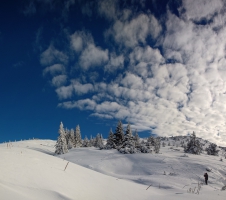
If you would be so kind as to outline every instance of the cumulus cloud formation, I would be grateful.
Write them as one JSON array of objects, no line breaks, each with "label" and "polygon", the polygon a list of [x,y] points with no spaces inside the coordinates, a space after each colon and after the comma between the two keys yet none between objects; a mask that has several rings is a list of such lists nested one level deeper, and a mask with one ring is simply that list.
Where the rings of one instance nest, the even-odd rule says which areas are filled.
[{"label": "cumulus cloud formation", "polygon": [[49,73],[50,74],[53,76],[57,74],[65,73],[65,69],[64,65],[60,64],[54,64],[54,65],[46,67],[43,71],[43,75],[45,75]]},{"label": "cumulus cloud formation", "polygon": [[99,66],[103,65],[107,62],[109,58],[108,57],[108,50],[103,50],[99,47],[97,47],[93,44],[89,44],[85,50],[82,53],[80,57],[80,61],[79,62],[80,66],[86,70],[91,67]]},{"label": "cumulus cloud formation", "polygon": [[40,56],[40,63],[43,65],[48,65],[57,64],[55,63],[60,64],[67,64],[68,60],[68,56],[65,53],[58,50],[51,44]]},{"label": "cumulus cloud formation", "polygon": [[219,13],[223,6],[223,1],[219,0],[210,1],[208,0],[198,0],[200,1],[192,0],[185,0],[187,1],[183,1],[183,6],[186,11],[186,13],[185,14],[188,19],[192,19],[193,20],[198,21],[206,19],[208,20],[212,18],[214,15]]},{"label": "cumulus cloud formation", "polygon": [[56,87],[59,87],[65,84],[67,80],[67,76],[65,75],[60,75],[53,77],[52,81],[52,85]]},{"label": "cumulus cloud formation", "polygon": [[122,45],[126,47],[134,47],[140,44],[146,44],[146,40],[147,36],[151,36],[155,39],[159,34],[161,30],[161,26],[160,25],[153,15],[141,14],[131,20],[125,20],[117,19],[112,27],[106,31],[105,35],[108,39],[108,37],[113,37],[113,38],[117,44]]},{"label": "cumulus cloud formation", "polygon": [[89,33],[87,33],[83,31],[77,31],[75,32],[70,36],[70,40],[71,46],[74,51],[78,53],[82,51],[84,48],[88,46],[88,44],[94,44],[94,42],[91,34]]},{"label": "cumulus cloud formation", "polygon": [[[118,1],[100,1],[95,4],[100,17],[105,18],[109,25],[102,34],[102,41],[106,42],[103,46],[98,44],[95,37],[90,33],[79,30],[70,35],[68,44],[70,51],[63,52],[58,50],[52,45],[41,54],[40,63],[46,67],[42,74],[49,73],[55,77],[52,83],[56,87],[56,93],[61,101],[58,106],[67,109],[73,109],[88,110],[92,112],[91,116],[109,119],[120,119],[131,123],[133,128],[140,131],[149,130],[161,136],[185,135],[194,131],[199,136],[221,145],[225,145],[226,137],[226,68],[225,49],[226,41],[225,14],[221,11],[226,8],[222,0],[212,1],[205,0],[197,1],[191,1],[185,0],[177,10],[178,14],[173,13],[168,6],[163,16],[156,16],[149,9],[146,13],[142,8],[139,12],[134,11],[134,7],[120,7]],[[64,72],[63,64],[77,73]],[[69,56],[72,50],[74,56]],[[95,74],[95,78],[88,78]],[[74,63],[69,66],[69,62]]]}]

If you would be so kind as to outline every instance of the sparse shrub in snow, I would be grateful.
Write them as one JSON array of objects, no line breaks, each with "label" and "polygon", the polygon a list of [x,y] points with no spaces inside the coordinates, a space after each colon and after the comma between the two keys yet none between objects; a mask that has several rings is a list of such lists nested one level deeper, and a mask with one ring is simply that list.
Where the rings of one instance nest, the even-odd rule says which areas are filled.
[{"label": "sparse shrub in snow", "polygon": [[171,145],[169,141],[168,144],[169,147]]},{"label": "sparse shrub in snow", "polygon": [[155,153],[159,153],[160,148],[161,144],[160,146],[160,140],[159,138],[155,138],[151,136],[147,139],[147,142],[145,143],[141,143],[139,147],[137,147],[138,152],[145,153],[152,153],[154,151]]},{"label": "sparse shrub in snow", "polygon": [[164,141],[162,144],[162,145],[164,148],[166,144],[165,143]]},{"label": "sparse shrub in snow", "polygon": [[187,191],[188,193],[199,194],[201,189],[202,183],[198,182],[198,186],[193,188],[189,188]]},{"label": "sparse shrub in snow", "polygon": [[63,127],[63,123],[61,121],[59,131],[58,130],[59,135],[55,146],[55,153],[58,154],[64,154],[68,152],[66,137],[66,133]]},{"label": "sparse shrub in snow", "polygon": [[217,151],[217,145],[213,143],[209,144],[209,145],[206,149],[208,155],[212,155],[217,156],[219,151],[218,149]]},{"label": "sparse shrub in snow", "polygon": [[226,185],[224,186],[223,186],[221,190],[226,190]]},{"label": "sparse shrub in snow", "polygon": [[199,155],[202,151],[202,146],[200,142],[196,137],[195,132],[192,132],[194,133],[190,136],[190,140],[185,147],[184,150],[186,153],[190,153]]},{"label": "sparse shrub in snow", "polygon": [[137,153],[151,153],[152,151],[149,147],[144,144],[146,143],[141,143],[140,146],[136,147]]}]

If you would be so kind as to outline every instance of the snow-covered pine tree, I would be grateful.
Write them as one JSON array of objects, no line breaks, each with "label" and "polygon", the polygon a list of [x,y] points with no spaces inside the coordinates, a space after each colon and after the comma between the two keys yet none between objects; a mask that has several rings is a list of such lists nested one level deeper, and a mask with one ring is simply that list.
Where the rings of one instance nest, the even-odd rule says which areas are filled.
[{"label": "snow-covered pine tree", "polygon": [[75,147],[79,147],[82,146],[81,132],[80,129],[79,125],[77,125],[75,131],[74,135],[75,141],[75,145],[74,143]]},{"label": "snow-covered pine tree", "polygon": [[73,148],[77,147],[75,145],[75,138],[74,131],[72,128],[70,131],[70,139],[72,144],[72,148]]},{"label": "snow-covered pine tree", "polygon": [[92,136],[91,134],[89,142],[89,147],[95,146],[94,145],[95,140]]},{"label": "snow-covered pine tree", "polygon": [[180,143],[180,146],[183,147],[184,147],[184,143],[183,139]]},{"label": "snow-covered pine tree", "polygon": [[147,140],[148,146],[154,146],[155,144],[155,140],[153,136],[150,136]]},{"label": "snow-covered pine tree", "polygon": [[135,143],[135,147],[140,146],[140,138],[137,132],[137,130],[135,130],[135,134],[134,139]]},{"label": "snow-covered pine tree", "polygon": [[219,151],[218,149],[217,151],[217,145],[213,143],[210,143],[208,147],[206,149],[208,155],[212,155],[217,156]]},{"label": "snow-covered pine tree", "polygon": [[162,147],[165,147],[166,145],[164,141],[162,144]]},{"label": "snow-covered pine tree", "polygon": [[130,124],[127,125],[126,133],[124,137],[124,139],[122,143],[121,148],[120,147],[119,152],[128,154],[129,153],[136,153],[135,143],[134,138],[132,134],[131,127],[130,129]]},{"label": "snow-covered pine tree", "polygon": [[89,141],[86,135],[83,141],[82,146],[83,147],[89,147]]},{"label": "snow-covered pine tree", "polygon": [[58,154],[64,154],[68,152],[66,137],[65,131],[63,127],[63,123],[61,121],[59,131],[58,130],[59,135],[55,146],[55,153]]},{"label": "snow-covered pine tree", "polygon": [[123,125],[121,121],[119,121],[117,126],[116,129],[114,136],[114,142],[116,146],[117,147],[121,148],[119,147],[121,146],[124,139],[124,136]]},{"label": "snow-covered pine tree", "polygon": [[67,144],[68,146],[68,141],[70,136],[69,135],[69,131],[66,127],[64,130],[65,132],[65,136]]},{"label": "snow-covered pine tree", "polygon": [[70,131],[67,131],[67,143],[68,149],[70,149],[74,147],[74,132],[72,128]]},{"label": "snow-covered pine tree", "polygon": [[115,143],[114,142],[114,135],[112,131],[112,130],[111,128],[108,136],[107,142],[104,148],[107,149],[115,149],[116,147]]},{"label": "snow-covered pine tree", "polygon": [[196,137],[195,133],[194,131],[192,135],[191,133],[190,139],[184,149],[184,150],[186,153],[190,153],[199,155],[202,151],[202,146],[200,142]]},{"label": "snow-covered pine tree", "polygon": [[94,146],[94,147],[102,149],[103,147],[103,141],[100,134],[98,133],[95,139]]},{"label": "snow-covered pine tree", "polygon": [[161,147],[160,143],[160,139],[158,138],[154,138],[154,151],[155,153],[159,153]]}]

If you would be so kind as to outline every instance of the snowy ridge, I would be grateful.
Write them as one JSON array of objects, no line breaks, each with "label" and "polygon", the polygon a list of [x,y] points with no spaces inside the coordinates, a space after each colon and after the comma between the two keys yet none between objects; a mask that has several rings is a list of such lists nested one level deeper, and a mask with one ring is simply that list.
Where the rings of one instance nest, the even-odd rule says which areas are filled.
[{"label": "snowy ridge", "polygon": [[[70,152],[59,156],[53,156],[56,141],[48,140],[31,140],[27,141],[15,142],[8,144],[0,144],[0,154],[1,158],[0,169],[0,199],[9,200],[31,200],[46,199],[50,200],[101,199],[151,199],[187,199],[225,199],[226,191],[221,191],[221,189],[226,183],[226,160],[220,161],[220,156],[210,156],[205,154],[197,155],[187,154],[188,157],[184,156],[183,148],[179,147],[169,146],[161,147],[160,154],[122,154],[115,150],[99,150],[93,147],[71,149]],[[209,186],[202,185],[199,194],[188,193],[188,189],[197,187],[198,182],[202,182],[204,172],[206,172],[206,168],[210,169],[209,176]],[[69,163],[65,171],[64,170],[69,160]]]}]

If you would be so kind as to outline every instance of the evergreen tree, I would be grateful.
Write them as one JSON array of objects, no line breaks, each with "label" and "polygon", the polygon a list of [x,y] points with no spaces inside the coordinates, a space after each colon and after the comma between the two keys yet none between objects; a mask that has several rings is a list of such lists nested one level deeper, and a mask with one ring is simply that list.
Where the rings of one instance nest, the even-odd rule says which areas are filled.
[{"label": "evergreen tree", "polygon": [[68,145],[68,141],[70,136],[69,135],[69,130],[67,128],[63,130],[65,131],[65,136],[67,145]]},{"label": "evergreen tree", "polygon": [[164,141],[162,144],[162,147],[165,147],[166,145]]},{"label": "evergreen tree", "polygon": [[70,149],[74,147],[74,132],[72,128],[70,131],[67,131],[67,143],[68,149]]},{"label": "evergreen tree", "polygon": [[94,146],[94,147],[102,149],[103,147],[103,141],[100,134],[98,133],[95,139]]},{"label": "evergreen tree", "polygon": [[155,140],[153,136],[150,136],[147,140],[147,146],[151,147],[152,145],[152,148],[155,144]]},{"label": "evergreen tree", "polygon": [[116,147],[115,143],[114,142],[114,135],[112,131],[112,130],[111,128],[108,136],[107,142],[105,146],[105,149],[115,149]]},{"label": "evergreen tree", "polygon": [[136,153],[135,143],[134,138],[132,134],[131,127],[130,129],[130,124],[127,125],[126,133],[124,137],[124,139],[122,143],[121,148],[118,150],[122,153]]},{"label": "evergreen tree", "polygon": [[89,145],[89,141],[86,135],[85,138],[84,138],[82,146],[85,147],[89,147],[90,143]]},{"label": "evergreen tree", "polygon": [[161,147],[160,138],[155,138],[152,136],[150,136],[147,140],[146,145],[149,150],[150,148],[151,153],[153,150],[155,153],[159,153],[160,147]]},{"label": "evergreen tree", "polygon": [[89,147],[95,146],[94,145],[94,141],[95,141],[92,136],[91,134],[89,142]]},{"label": "evergreen tree", "polygon": [[82,142],[80,128],[78,124],[76,127],[76,129],[74,134],[75,142],[74,146],[76,147],[78,147],[82,146]]},{"label": "evergreen tree", "polygon": [[200,142],[196,137],[195,132],[193,132],[193,133],[190,137],[190,139],[184,149],[184,150],[186,153],[190,153],[199,155],[202,151],[202,146]]},{"label": "evergreen tree", "polygon": [[117,126],[116,129],[114,136],[114,142],[116,145],[116,146],[120,148],[121,144],[122,145],[124,138],[124,136],[123,125],[121,121],[119,121]]},{"label": "evergreen tree", "polygon": [[70,142],[72,143],[72,147],[75,148],[76,147],[75,144],[75,138],[74,131],[72,128],[70,131],[70,139],[71,141]]},{"label": "evergreen tree", "polygon": [[134,139],[135,143],[135,147],[139,146],[140,144],[140,138],[137,132],[137,131],[136,129]]},{"label": "evergreen tree", "polygon": [[64,154],[68,152],[66,137],[66,135],[65,131],[63,127],[63,123],[61,121],[60,126],[58,133],[59,133],[59,134],[57,142],[55,146],[55,153],[58,154]]},{"label": "evergreen tree", "polygon": [[160,144],[160,139],[158,138],[154,138],[154,151],[155,153],[159,153],[161,145]]},{"label": "evergreen tree", "polygon": [[210,143],[208,147],[206,149],[208,155],[212,155],[217,156],[219,151],[218,149],[217,151],[217,145],[213,143]]}]

